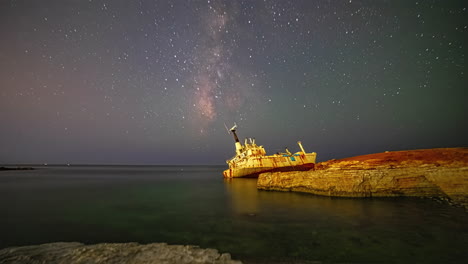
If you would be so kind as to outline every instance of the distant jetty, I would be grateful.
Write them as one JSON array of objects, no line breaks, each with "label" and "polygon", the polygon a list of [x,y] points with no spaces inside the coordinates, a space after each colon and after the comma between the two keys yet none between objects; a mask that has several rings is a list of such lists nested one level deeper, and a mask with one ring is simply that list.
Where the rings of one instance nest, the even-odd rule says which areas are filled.
[{"label": "distant jetty", "polygon": [[468,148],[440,148],[416,150],[385,152],[317,163],[313,170],[306,171],[272,172],[260,174],[258,179],[257,188],[264,190],[291,191],[304,192],[319,195],[338,197],[390,197],[401,196],[428,197],[446,200],[452,203],[462,205],[468,210]]},{"label": "distant jetty", "polygon": [[15,170],[34,170],[34,168],[30,167],[2,167],[4,166],[0,167],[0,171]]},{"label": "distant jetty", "polygon": [[155,243],[143,245],[136,243],[106,243],[90,245],[86,245],[76,242],[60,242],[38,245],[6,248],[0,250],[0,263],[75,263],[100,264],[123,263],[144,264],[148,263],[185,264],[191,263],[230,264],[241,264],[241,262],[232,260],[230,254],[226,253],[221,254],[215,249],[203,249],[196,246],[170,245],[163,243]]}]

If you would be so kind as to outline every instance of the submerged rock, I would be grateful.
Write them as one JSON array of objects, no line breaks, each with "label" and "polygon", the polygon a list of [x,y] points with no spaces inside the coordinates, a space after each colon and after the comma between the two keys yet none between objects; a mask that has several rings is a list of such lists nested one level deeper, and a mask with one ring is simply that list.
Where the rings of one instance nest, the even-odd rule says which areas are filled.
[{"label": "submerged rock", "polygon": [[304,171],[263,173],[259,176],[257,185],[258,189],[271,190],[306,192],[320,195],[346,197],[381,197],[406,196],[427,197],[445,199],[464,206],[468,209],[468,148],[442,148],[419,150],[387,152],[360,156],[338,160],[333,160],[316,164],[314,170]]},{"label": "submerged rock", "polygon": [[217,264],[238,264],[242,262],[231,260],[230,254],[226,253],[221,254],[215,249],[203,249],[196,246],[172,245],[168,245],[164,243],[156,243],[143,245],[136,243],[107,243],[91,245],[85,245],[81,243],[73,242],[59,242],[39,245],[7,248],[0,250],[0,263],[29,263],[33,264],[38,263],[81,263],[92,264],[96,263],[105,264],[116,263],[145,264],[155,263],[168,264],[210,263]]}]

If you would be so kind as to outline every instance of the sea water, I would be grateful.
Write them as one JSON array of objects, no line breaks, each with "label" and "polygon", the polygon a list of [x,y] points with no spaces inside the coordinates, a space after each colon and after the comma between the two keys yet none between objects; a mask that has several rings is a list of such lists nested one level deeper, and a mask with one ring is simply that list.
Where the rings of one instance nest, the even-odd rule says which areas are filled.
[{"label": "sea water", "polygon": [[221,177],[224,166],[43,166],[31,171],[0,171],[0,248],[63,241],[76,241],[85,243],[122,242],[188,244],[212,248],[231,253],[233,258],[248,263],[345,263],[468,263],[468,214],[464,209],[427,199],[411,198],[371,199],[351,199],[323,197],[299,193],[260,191],[256,189],[256,179],[243,179],[225,180]]}]

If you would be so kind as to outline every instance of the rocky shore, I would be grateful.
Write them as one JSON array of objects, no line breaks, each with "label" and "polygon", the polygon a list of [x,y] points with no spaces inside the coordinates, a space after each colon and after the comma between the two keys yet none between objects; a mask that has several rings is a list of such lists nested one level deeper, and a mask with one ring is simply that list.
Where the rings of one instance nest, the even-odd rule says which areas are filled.
[{"label": "rocky shore", "polygon": [[431,149],[404,151],[397,151],[366,155],[338,160],[332,160],[316,164],[314,170],[304,171],[280,172],[264,173],[259,175],[257,187],[264,190],[291,191],[305,192],[320,195],[342,197],[384,197],[407,196],[438,198],[464,206],[468,209],[468,148],[441,148],[439,149]]},{"label": "rocky shore", "polygon": [[168,245],[164,243],[156,243],[143,245],[136,243],[107,243],[91,245],[85,245],[81,243],[73,242],[60,242],[38,245],[7,248],[0,250],[0,263],[28,263],[33,264],[46,263],[50,264],[57,263],[63,263],[80,264],[78,263],[95,264],[125,263],[134,264],[149,264],[153,263],[164,264],[187,264],[195,263],[200,264],[204,263],[217,264],[239,264],[242,262],[232,260],[230,254],[226,253],[221,254],[215,249],[204,249],[194,246],[172,245]]}]

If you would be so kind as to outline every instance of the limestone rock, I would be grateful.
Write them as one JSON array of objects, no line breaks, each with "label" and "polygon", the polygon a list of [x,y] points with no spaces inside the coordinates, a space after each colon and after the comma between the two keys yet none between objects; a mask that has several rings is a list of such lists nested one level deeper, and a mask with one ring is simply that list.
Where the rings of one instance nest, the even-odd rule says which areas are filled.
[{"label": "limestone rock", "polygon": [[389,152],[359,156],[340,160],[333,160],[316,164],[315,169],[307,171],[277,172],[261,174],[258,179],[257,188],[267,190],[294,191],[313,193],[317,195],[351,197],[379,197],[402,196],[435,197],[451,200],[468,208],[468,148],[443,148],[439,149],[433,149]]},{"label": "limestone rock", "polygon": [[136,243],[107,243],[91,245],[86,245],[75,242],[59,242],[39,245],[7,248],[0,250],[0,263],[29,263],[33,264],[46,263],[98,264],[124,263],[135,264],[149,264],[153,263],[164,264],[170,264],[174,263],[181,264],[198,263],[227,264],[242,263],[239,261],[231,260],[230,254],[226,253],[221,254],[215,249],[202,249],[196,246],[168,245],[164,243],[156,243],[144,245]]}]

